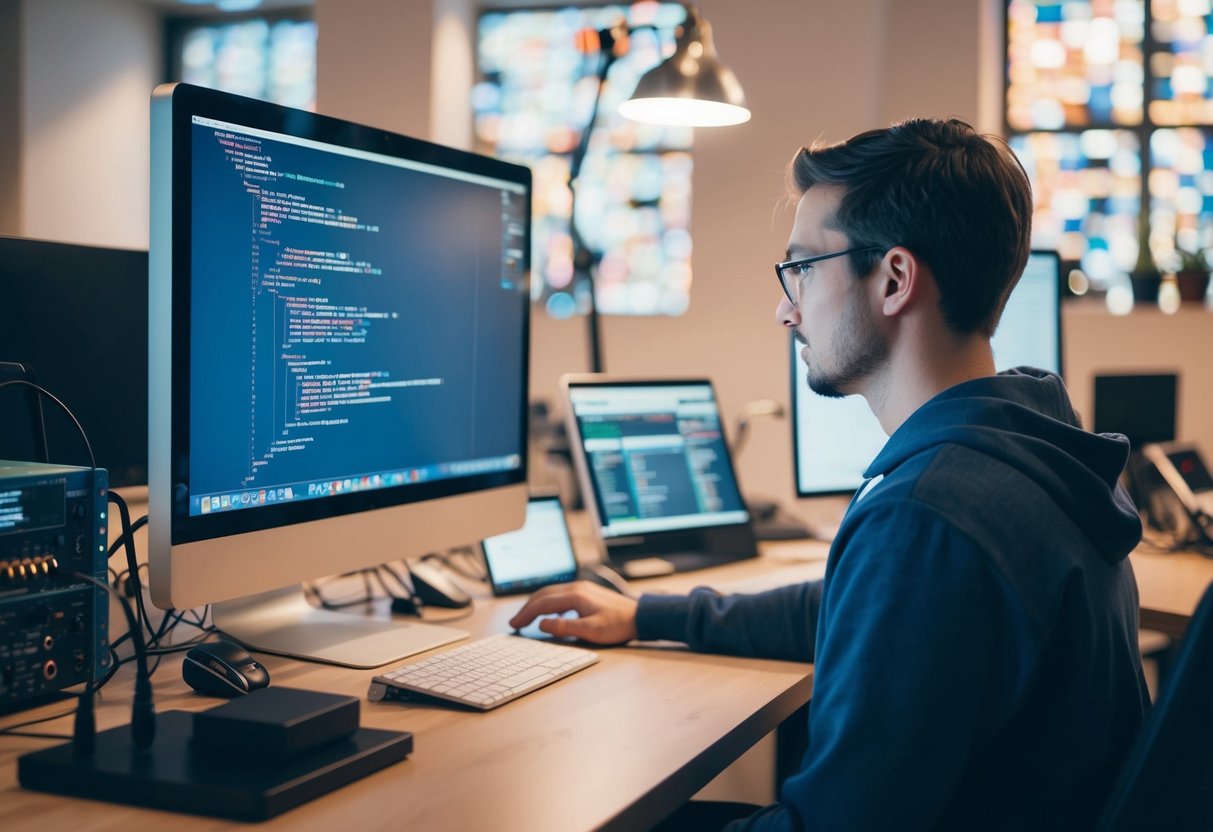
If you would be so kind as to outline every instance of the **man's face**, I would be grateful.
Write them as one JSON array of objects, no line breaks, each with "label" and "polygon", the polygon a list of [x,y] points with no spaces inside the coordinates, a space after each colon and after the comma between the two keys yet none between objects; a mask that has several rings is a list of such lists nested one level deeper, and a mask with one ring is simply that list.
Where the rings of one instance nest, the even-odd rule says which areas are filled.
[{"label": "man's face", "polygon": [[[792,307],[785,297],[776,311],[779,322],[793,329],[796,339],[804,346],[799,353],[807,368],[807,381],[813,391],[826,397],[840,397],[858,392],[857,386],[885,361],[890,349],[869,305],[868,282],[853,275],[848,256],[819,261],[811,265],[800,281],[798,308]],[[818,185],[809,189],[800,200],[788,247],[788,259],[796,259],[845,250],[856,245],[840,231],[827,225],[835,216],[843,191],[839,186]]]}]

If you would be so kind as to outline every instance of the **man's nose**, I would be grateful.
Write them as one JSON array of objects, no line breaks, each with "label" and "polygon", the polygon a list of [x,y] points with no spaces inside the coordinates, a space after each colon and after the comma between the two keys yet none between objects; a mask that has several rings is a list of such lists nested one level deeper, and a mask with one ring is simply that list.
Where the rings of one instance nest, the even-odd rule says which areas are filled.
[{"label": "man's nose", "polygon": [[801,321],[800,311],[785,297],[782,296],[776,310],[776,319],[779,324],[788,328],[795,328]]}]

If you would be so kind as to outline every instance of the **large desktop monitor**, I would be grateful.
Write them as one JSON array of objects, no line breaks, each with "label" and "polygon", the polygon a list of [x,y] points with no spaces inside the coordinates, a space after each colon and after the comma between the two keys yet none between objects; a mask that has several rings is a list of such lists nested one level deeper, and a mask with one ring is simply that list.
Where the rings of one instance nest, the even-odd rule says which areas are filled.
[{"label": "large desktop monitor", "polygon": [[256,649],[368,668],[463,637],[459,630],[418,623],[401,624],[319,610],[306,603],[299,582],[471,542],[522,525],[525,514],[531,176],[523,167],[339,120],[179,83],[160,87],[153,96],[150,297],[149,523],[151,596],[160,608],[186,608],[210,603],[219,628]]},{"label": "large desktop monitor", "polygon": [[[808,386],[798,343],[791,337],[791,371],[795,476],[798,497],[810,497],[853,492],[863,483],[863,472],[883,447],[887,437],[865,400],[858,394],[835,400],[817,395]],[[1022,276],[1009,298],[991,343],[996,367],[999,371],[1020,366],[1031,366],[1060,373],[1062,369],[1060,304],[1061,290],[1059,257],[1055,252],[1032,251]]]},{"label": "large desktop monitor", "polygon": [[[33,372],[35,381],[61,399],[73,412],[86,432],[98,465],[108,470],[110,486],[141,486],[147,483],[147,252],[0,236],[0,361],[18,362]],[[0,459],[39,461],[45,456],[57,463],[89,465],[89,459],[73,422],[55,406],[40,406],[31,418],[25,418],[26,387],[0,388]],[[40,435],[35,420],[44,423],[44,437]]]}]

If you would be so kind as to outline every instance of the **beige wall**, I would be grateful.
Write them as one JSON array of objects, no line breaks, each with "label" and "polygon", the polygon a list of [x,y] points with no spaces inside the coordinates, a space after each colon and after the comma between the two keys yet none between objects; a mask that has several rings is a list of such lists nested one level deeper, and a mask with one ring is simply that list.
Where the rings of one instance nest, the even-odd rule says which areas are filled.
[{"label": "beige wall", "polygon": [[433,2],[426,0],[321,0],[315,6],[318,36],[317,110],[322,113],[416,136],[430,136],[430,68],[432,60]]},{"label": "beige wall", "polygon": [[20,197],[20,145],[21,113],[19,104],[23,74],[21,66],[21,5],[13,0],[2,0],[0,4],[0,234],[19,234],[21,230]]},{"label": "beige wall", "polygon": [[[999,0],[853,0],[844,4],[825,0],[703,0],[701,9],[714,26],[720,52],[744,83],[755,118],[742,127],[700,132],[696,138],[693,219],[695,280],[690,311],[681,317],[653,319],[608,318],[604,323],[606,365],[611,372],[709,374],[715,378],[730,422],[748,400],[767,397],[788,401],[787,349],[772,314],[778,295],[769,266],[784,250],[791,217],[782,207],[784,165],[797,147],[820,136],[833,140],[908,115],[956,115],[996,129],[1000,55],[979,49],[982,43],[998,44]],[[0,4],[4,14],[23,11],[18,108],[4,97],[13,57],[0,47],[0,134],[18,123],[20,187],[5,170],[14,166],[12,153],[0,153],[0,223],[7,203],[18,205],[20,234],[98,244],[142,247],[147,241],[147,110],[150,91],[160,77],[161,37],[156,11],[132,0],[12,0]],[[475,12],[474,0],[317,0],[320,36],[318,101],[321,111],[465,147],[469,140],[467,92],[473,66],[468,31]],[[1079,409],[1089,413],[1090,379],[1096,370],[1183,367],[1180,429],[1213,451],[1213,387],[1207,357],[1213,353],[1213,316],[1194,312],[1167,319],[1157,314],[1112,318],[1101,312],[1066,310],[1066,373]],[[586,369],[584,321],[553,321],[540,312],[533,317],[533,391],[551,399],[559,373]],[[749,489],[793,502],[788,423],[757,422],[739,467]]]},{"label": "beige wall", "polygon": [[[611,373],[707,374],[715,378],[730,422],[746,402],[767,396],[787,402],[789,373],[785,336],[772,317],[778,293],[769,267],[784,249],[791,216],[784,205],[784,167],[796,148],[820,136],[834,140],[905,115],[926,113],[978,118],[978,85],[976,61],[981,5],[968,0],[933,0],[929,3],[900,3],[893,0],[858,0],[843,4],[821,0],[765,0],[761,3],[707,0],[700,7],[713,25],[719,52],[743,82],[754,118],[737,128],[699,131],[696,136],[693,218],[695,279],[690,310],[680,318],[607,318],[603,321],[604,363]],[[464,48],[436,55],[431,101],[435,137],[450,143],[467,142],[449,127],[470,120],[465,97],[471,62],[467,26],[473,16],[471,0],[440,0],[436,21],[462,21]],[[556,321],[539,312],[533,319],[532,393],[537,397],[554,398],[560,373],[588,369],[584,320]],[[787,423],[757,423],[740,464],[743,481],[753,491],[790,498],[792,478]],[[321,18],[320,75],[360,72],[373,57],[361,48],[355,70],[325,48],[326,26],[348,26],[344,14]],[[372,95],[360,99],[357,119],[382,119],[380,102]],[[343,0],[318,0],[322,15],[325,5],[344,6]],[[442,30],[446,43],[458,42],[449,29]],[[342,31],[331,36],[347,41],[352,35]],[[385,65],[394,66],[395,56],[384,54]],[[506,1],[490,5],[525,5]]]},{"label": "beige wall", "polygon": [[121,247],[146,247],[148,234],[149,101],[151,90],[161,77],[161,28],[157,14],[150,7],[122,0],[27,0],[23,3],[20,168],[20,228],[24,236]]},{"label": "beige wall", "polygon": [[1177,409],[1177,438],[1196,441],[1203,448],[1207,460],[1213,458],[1213,312],[1200,305],[1186,305],[1175,315],[1162,314],[1156,307],[1136,309],[1129,318],[1110,316],[1099,303],[1071,303],[1063,311],[1063,340],[1066,381],[1076,408],[1088,426],[1092,425],[1094,379],[1095,375],[1174,373],[1180,374]]}]

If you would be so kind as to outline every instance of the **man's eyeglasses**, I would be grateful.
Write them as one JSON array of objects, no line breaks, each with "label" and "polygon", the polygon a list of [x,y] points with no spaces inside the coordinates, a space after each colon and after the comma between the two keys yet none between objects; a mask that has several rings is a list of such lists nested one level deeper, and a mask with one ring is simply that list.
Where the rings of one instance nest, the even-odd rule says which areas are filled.
[{"label": "man's eyeglasses", "polygon": [[799,289],[801,280],[808,275],[811,265],[817,262],[864,251],[875,250],[882,250],[877,246],[862,246],[841,251],[800,259],[781,262],[774,265],[775,271],[781,287],[793,308],[798,308]]}]

